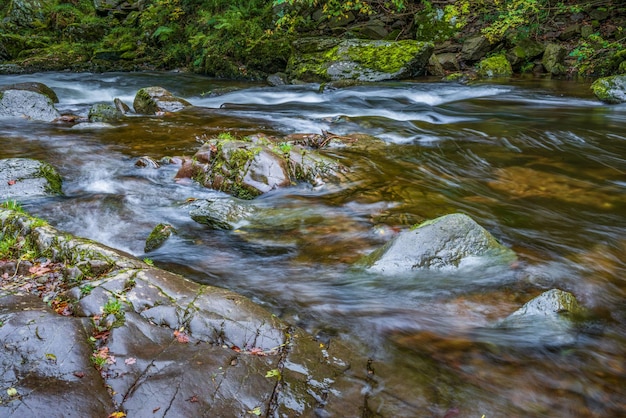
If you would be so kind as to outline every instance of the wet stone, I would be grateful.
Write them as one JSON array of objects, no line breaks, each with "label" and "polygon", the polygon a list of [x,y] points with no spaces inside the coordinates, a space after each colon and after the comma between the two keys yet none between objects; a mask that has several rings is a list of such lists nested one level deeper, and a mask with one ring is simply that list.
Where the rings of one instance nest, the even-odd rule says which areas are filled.
[{"label": "wet stone", "polygon": [[1,395],[0,416],[18,416],[25,417],[50,416],[52,405],[63,405],[64,417],[108,416],[111,411],[109,395],[101,378],[90,362],[92,350],[87,340],[90,334],[89,321],[76,318],[60,316],[50,309],[35,296],[9,296],[0,299],[0,317],[2,321],[0,328],[0,338],[2,345],[0,352],[0,387],[5,388],[14,388],[18,395],[7,399],[5,390]]}]

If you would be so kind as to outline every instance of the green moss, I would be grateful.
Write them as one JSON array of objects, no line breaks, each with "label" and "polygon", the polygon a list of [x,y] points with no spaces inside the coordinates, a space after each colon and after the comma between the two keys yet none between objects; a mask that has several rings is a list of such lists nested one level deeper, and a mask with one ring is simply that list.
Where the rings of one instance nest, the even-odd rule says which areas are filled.
[{"label": "green moss", "polygon": [[506,77],[511,76],[513,72],[511,65],[504,55],[500,54],[485,59],[480,62],[477,66],[479,76],[484,77]]},{"label": "green moss", "polygon": [[591,88],[597,98],[606,103],[615,104],[626,102],[626,76],[614,76],[610,77],[605,77],[597,80],[592,83]]},{"label": "green moss", "polygon": [[419,53],[424,47],[426,43],[419,43],[414,41],[406,40],[405,41],[391,42],[383,44],[375,44],[364,46],[350,46],[346,54],[353,60],[367,67],[381,72],[390,73],[395,73],[399,71]]},{"label": "green moss", "polygon": [[48,183],[45,188],[47,192],[54,194],[61,195],[62,193],[62,179],[58,172],[50,165],[46,163],[42,163],[39,169],[38,175],[46,179]]}]

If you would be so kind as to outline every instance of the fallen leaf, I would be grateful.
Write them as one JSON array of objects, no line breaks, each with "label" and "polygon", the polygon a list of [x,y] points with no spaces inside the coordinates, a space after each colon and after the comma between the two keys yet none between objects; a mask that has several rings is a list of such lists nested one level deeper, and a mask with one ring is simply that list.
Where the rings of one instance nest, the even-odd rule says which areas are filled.
[{"label": "fallen leaf", "polygon": [[242,352],[241,351],[241,348],[235,345],[231,347],[232,350],[238,353]]},{"label": "fallen leaf", "polygon": [[126,414],[123,412],[115,412],[111,414],[110,414],[108,418],[122,418],[126,417]]},{"label": "fallen leaf", "polygon": [[193,403],[199,402],[199,401],[196,395],[194,395],[188,399],[186,400]]},{"label": "fallen leaf", "polygon": [[155,413],[161,409],[161,407],[158,407],[154,409],[153,408],[152,412]]},{"label": "fallen leaf", "polygon": [[17,181],[15,180],[10,180],[6,183],[10,186],[15,185]]},{"label": "fallen leaf", "polygon": [[280,379],[281,375],[280,371],[277,369],[272,369],[267,372],[265,376],[267,378],[275,377],[279,379]]},{"label": "fallen leaf", "polygon": [[265,355],[264,350],[258,347],[253,347],[255,348],[250,349],[249,353],[252,355],[256,355],[261,356]]},{"label": "fallen leaf", "polygon": [[14,397],[18,395],[18,391],[15,388],[11,387],[7,389],[7,395],[10,397]]},{"label": "fallen leaf", "polygon": [[189,341],[189,336],[188,336],[183,332],[176,330],[174,332],[174,336],[178,342],[183,343],[188,343]]},{"label": "fallen leaf", "polygon": [[125,361],[124,361],[126,365],[131,365],[136,363],[136,358],[132,357],[125,359]]},{"label": "fallen leaf", "polygon": [[50,353],[46,353],[45,355],[46,359],[51,361],[56,362],[57,358],[54,354]]},{"label": "fallen leaf", "polygon": [[75,377],[79,378],[83,378],[85,375],[85,373],[83,372],[75,372],[73,373]]}]

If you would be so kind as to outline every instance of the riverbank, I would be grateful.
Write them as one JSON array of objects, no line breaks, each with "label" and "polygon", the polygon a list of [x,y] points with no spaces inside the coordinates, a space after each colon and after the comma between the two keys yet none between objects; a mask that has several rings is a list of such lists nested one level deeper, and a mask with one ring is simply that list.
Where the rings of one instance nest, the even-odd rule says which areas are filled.
[{"label": "riverbank", "polygon": [[[626,72],[624,39],[626,35],[626,7],[619,2],[607,0],[597,2],[567,1],[556,4],[548,1],[526,1],[495,3],[442,2],[404,3],[403,9],[342,10],[333,15],[299,1],[292,5],[282,2],[252,1],[246,7],[219,2],[208,2],[193,6],[182,0],[166,2],[130,2],[114,6],[106,2],[77,1],[73,4],[44,0],[42,8],[27,0],[11,1],[0,13],[3,18],[3,32],[0,36],[0,72],[11,73],[50,71],[112,71],[171,70],[188,71],[226,79],[265,80],[269,75],[286,72],[293,57],[292,43],[302,38],[321,37],[394,41],[411,40],[435,43],[434,53],[426,74],[441,77],[486,77],[519,74],[567,78],[607,76]],[[500,58],[482,64],[483,58]],[[383,54],[379,59],[387,62]]]}]

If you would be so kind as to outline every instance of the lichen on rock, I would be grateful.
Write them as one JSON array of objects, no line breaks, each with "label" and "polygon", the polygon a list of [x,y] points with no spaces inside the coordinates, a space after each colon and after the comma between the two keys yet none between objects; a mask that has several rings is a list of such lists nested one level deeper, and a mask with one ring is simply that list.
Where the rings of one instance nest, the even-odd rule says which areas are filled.
[{"label": "lichen on rock", "polygon": [[602,101],[611,104],[617,104],[626,102],[626,75],[616,75],[618,76],[604,77],[592,82],[591,88],[595,95]]}]

